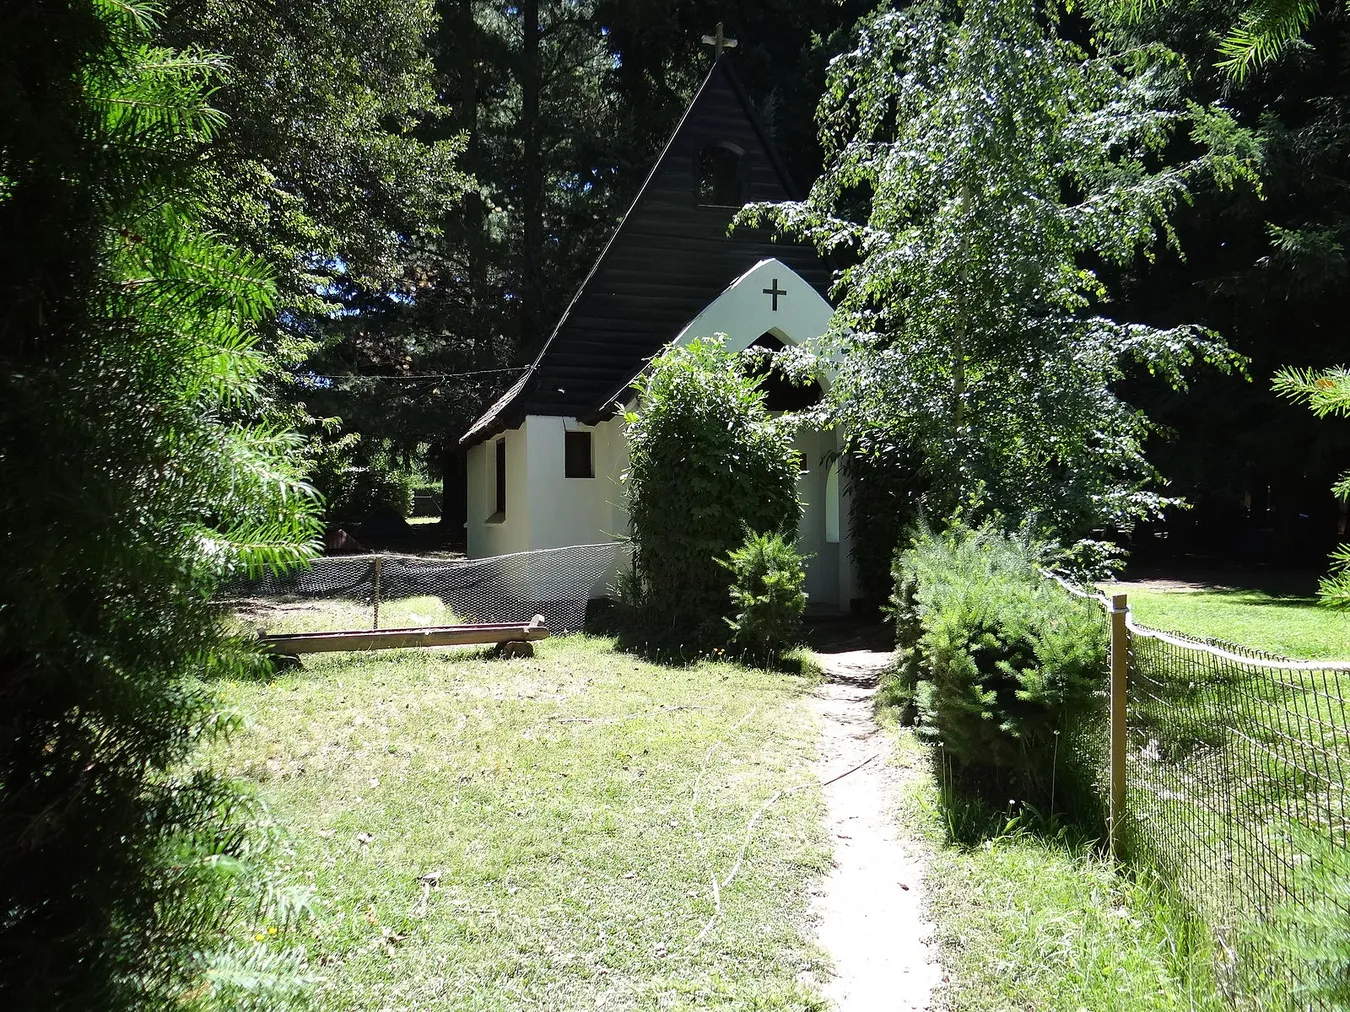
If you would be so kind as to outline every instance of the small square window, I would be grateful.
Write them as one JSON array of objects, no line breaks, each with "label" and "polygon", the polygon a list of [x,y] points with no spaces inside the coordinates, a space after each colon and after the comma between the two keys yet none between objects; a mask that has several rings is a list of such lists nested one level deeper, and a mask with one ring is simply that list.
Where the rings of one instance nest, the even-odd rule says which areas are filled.
[{"label": "small square window", "polygon": [[566,431],[565,436],[565,475],[569,478],[594,478],[592,451],[592,433],[587,431]]}]

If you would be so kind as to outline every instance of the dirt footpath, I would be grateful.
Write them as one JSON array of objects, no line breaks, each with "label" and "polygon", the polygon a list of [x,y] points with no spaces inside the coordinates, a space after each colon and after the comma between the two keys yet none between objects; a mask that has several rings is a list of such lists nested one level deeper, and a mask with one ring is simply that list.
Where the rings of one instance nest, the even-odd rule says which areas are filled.
[{"label": "dirt footpath", "polygon": [[942,978],[935,947],[930,945],[932,928],[923,918],[923,867],[920,846],[899,838],[895,813],[905,774],[891,763],[892,743],[873,718],[873,701],[879,674],[891,662],[890,654],[859,650],[817,654],[827,676],[810,701],[823,727],[816,770],[823,783],[840,776],[824,787],[835,864],[813,905],[820,942],[834,960],[835,974],[823,988],[839,1012],[912,1012],[934,1008],[934,992]]}]

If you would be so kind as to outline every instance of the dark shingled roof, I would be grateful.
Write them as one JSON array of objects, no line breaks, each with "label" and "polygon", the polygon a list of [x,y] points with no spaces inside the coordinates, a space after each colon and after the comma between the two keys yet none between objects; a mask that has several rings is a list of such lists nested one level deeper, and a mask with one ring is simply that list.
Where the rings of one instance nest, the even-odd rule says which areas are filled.
[{"label": "dark shingled roof", "polygon": [[695,197],[699,151],[718,144],[743,150],[739,167],[745,202],[790,200],[799,196],[725,56],[714,65],[634,201],[533,365],[462,437],[461,444],[469,447],[507,428],[515,427],[529,414],[576,417],[592,423],[610,415],[614,401],[624,393],[649,360],[736,279],[761,260],[775,256],[826,296],[831,271],[810,246],[773,242],[771,232],[739,228],[730,237],[726,230],[737,208],[700,205]]}]

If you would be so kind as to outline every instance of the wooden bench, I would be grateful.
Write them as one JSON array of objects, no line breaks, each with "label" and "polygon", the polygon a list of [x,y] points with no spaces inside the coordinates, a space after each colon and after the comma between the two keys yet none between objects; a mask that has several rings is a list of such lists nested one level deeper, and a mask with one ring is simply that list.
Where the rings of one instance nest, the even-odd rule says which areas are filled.
[{"label": "wooden bench", "polygon": [[528,624],[512,623],[479,624],[284,634],[259,637],[259,645],[267,652],[278,655],[292,655],[337,651],[357,651],[461,645],[523,643],[546,638],[551,634],[542,615],[536,615]]}]

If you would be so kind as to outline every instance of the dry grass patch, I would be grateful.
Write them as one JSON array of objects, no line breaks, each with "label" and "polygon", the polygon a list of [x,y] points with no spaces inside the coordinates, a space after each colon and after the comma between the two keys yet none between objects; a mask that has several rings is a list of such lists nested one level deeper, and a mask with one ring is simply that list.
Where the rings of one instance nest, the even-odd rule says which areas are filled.
[{"label": "dry grass patch", "polygon": [[[224,687],[229,700],[251,717],[252,728],[216,758],[254,781],[284,830],[287,871],[314,889],[313,914],[299,934],[319,977],[317,1004],[324,1009],[810,1009],[823,1007],[813,982],[823,976],[822,955],[809,940],[808,889],[829,863],[817,788],[785,795],[762,819],[747,846],[746,823],[775,791],[808,781],[816,729],[801,699],[811,680],[717,663],[663,668],[614,651],[606,641],[577,637],[543,642],[535,659],[489,660],[470,652],[448,650],[317,656],[268,684],[233,683]],[[725,880],[744,848],[745,858],[734,880]]]}]

